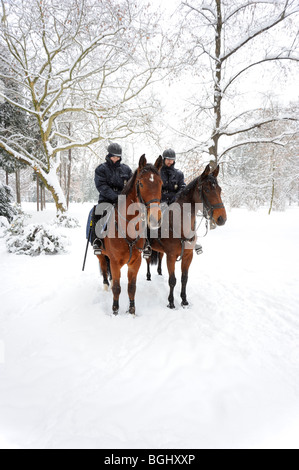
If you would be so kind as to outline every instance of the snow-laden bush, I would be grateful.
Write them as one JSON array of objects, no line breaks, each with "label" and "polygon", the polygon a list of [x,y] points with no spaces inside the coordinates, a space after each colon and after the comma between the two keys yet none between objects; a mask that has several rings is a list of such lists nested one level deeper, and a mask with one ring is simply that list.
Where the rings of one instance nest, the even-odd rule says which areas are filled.
[{"label": "snow-laden bush", "polygon": [[70,216],[67,214],[57,214],[57,215],[53,223],[54,226],[65,228],[71,228],[71,229],[80,227],[80,225],[78,219],[75,218]]},{"label": "snow-laden bush", "polygon": [[9,228],[9,223],[7,219],[3,216],[0,216],[0,238],[1,238],[5,237]]},{"label": "snow-laden bush", "polygon": [[16,214],[13,219],[9,228],[8,233],[11,235],[22,235],[24,231],[24,226],[26,219],[31,218],[31,215],[24,213],[19,205],[16,208]]},{"label": "snow-laden bush", "polygon": [[67,242],[67,238],[58,233],[53,227],[46,225],[34,224],[23,228],[19,227],[19,233],[11,233],[6,240],[6,244],[7,248],[10,253],[21,254],[32,256],[37,256],[42,254],[51,255],[57,254],[65,252]]}]

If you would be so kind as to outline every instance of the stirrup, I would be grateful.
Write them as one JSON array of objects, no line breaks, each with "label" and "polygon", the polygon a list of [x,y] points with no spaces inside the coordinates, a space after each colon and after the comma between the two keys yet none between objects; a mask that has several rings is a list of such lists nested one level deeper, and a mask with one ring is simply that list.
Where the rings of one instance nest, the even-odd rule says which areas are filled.
[{"label": "stirrup", "polygon": [[103,245],[102,241],[100,239],[96,239],[93,244],[93,246],[94,254],[98,256],[101,255],[102,255]]},{"label": "stirrup", "polygon": [[201,245],[196,245],[195,247],[195,251],[197,255],[199,255],[203,254],[203,249]]},{"label": "stirrup", "polygon": [[152,256],[152,249],[150,245],[148,245],[144,248],[143,253],[143,258],[147,260],[148,259]]}]

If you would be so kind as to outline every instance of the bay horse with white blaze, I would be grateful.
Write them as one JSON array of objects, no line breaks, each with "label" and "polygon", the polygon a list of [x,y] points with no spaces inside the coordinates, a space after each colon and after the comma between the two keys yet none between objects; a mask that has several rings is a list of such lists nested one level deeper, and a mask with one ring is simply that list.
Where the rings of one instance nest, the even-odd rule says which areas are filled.
[{"label": "bay horse with white blaze", "polygon": [[[194,249],[196,242],[196,228],[197,204],[202,204],[203,211],[203,215],[207,220],[211,220],[219,226],[223,226],[227,220],[226,211],[221,198],[221,189],[218,183],[217,179],[219,172],[219,165],[214,172],[210,173],[210,166],[208,165],[202,175],[191,182],[183,191],[176,200],[177,206],[180,210],[181,222],[178,229],[174,221],[175,217],[171,211],[171,205],[169,210],[170,214],[169,219],[169,231],[167,234],[163,227],[159,230],[157,238],[151,239],[151,245],[154,251],[152,259],[148,260],[148,275],[147,279],[151,281],[150,272],[150,264],[155,264],[157,259],[157,252],[160,253],[160,260],[158,272],[161,276],[161,260],[165,252],[167,259],[167,264],[169,275],[169,283],[170,291],[168,308],[175,309],[174,298],[174,289],[176,285],[175,266],[178,259],[182,262],[181,268],[182,274],[181,285],[181,292],[182,306],[187,308],[188,304],[186,290],[188,279],[188,272],[193,259]],[[183,231],[186,215],[183,209],[184,204],[188,204],[192,211],[187,213],[191,230],[195,235],[188,237]]]},{"label": "bay horse with white blaze", "polygon": [[[98,257],[105,285],[109,287],[109,273],[112,278],[113,306],[113,315],[119,314],[119,299],[121,291],[120,281],[121,275],[121,269],[126,263],[128,266],[128,292],[130,304],[129,309],[130,314],[135,315],[136,311],[135,304],[135,300],[137,276],[142,262],[142,254],[146,241],[147,230],[143,231],[143,235],[138,235],[143,221],[150,228],[156,229],[161,226],[162,213],[160,209],[162,189],[162,180],[160,176],[160,172],[163,162],[162,157],[159,157],[154,165],[148,164],[144,154],[140,159],[139,166],[123,191],[122,194],[125,198],[126,209],[125,216],[121,215],[121,211],[117,205],[115,211],[115,217],[108,225],[107,232],[107,236],[104,240],[104,248]],[[136,206],[131,204],[137,204],[142,207],[145,212],[144,215],[136,225],[134,225],[134,219],[136,219]]]}]

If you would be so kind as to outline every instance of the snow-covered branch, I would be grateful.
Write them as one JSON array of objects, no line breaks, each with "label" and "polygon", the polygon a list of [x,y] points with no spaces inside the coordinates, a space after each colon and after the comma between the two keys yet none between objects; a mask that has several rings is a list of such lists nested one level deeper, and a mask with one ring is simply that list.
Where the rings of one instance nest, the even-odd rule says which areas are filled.
[{"label": "snow-covered branch", "polygon": [[234,130],[228,131],[230,130],[221,130],[219,133],[220,136],[232,136],[250,131],[254,129],[260,128],[265,125],[275,122],[285,122],[289,121],[298,122],[299,118],[296,118],[292,116],[282,116],[280,117],[274,117],[270,119],[265,120],[261,120],[255,123],[250,125],[243,128],[239,128]]},{"label": "snow-covered branch", "polygon": [[299,62],[299,57],[294,55],[291,55],[291,50],[287,56],[286,56],[282,54],[275,56],[270,56],[255,62],[249,64],[233,76],[232,77],[223,88],[223,93],[227,93],[226,92],[231,85],[244,73],[250,69],[256,66],[260,65],[264,63],[276,61],[285,61],[283,60]]},{"label": "snow-covered branch", "polygon": [[[195,7],[187,2],[182,2],[182,6],[183,5],[187,7],[192,11],[194,11],[201,15],[203,17],[208,21],[208,24],[215,26],[216,20],[216,12],[208,5],[202,5],[201,9]],[[209,18],[205,13],[205,11],[211,14],[213,18]]]},{"label": "snow-covered branch", "polygon": [[26,149],[18,144],[15,140],[9,144],[2,137],[0,140],[0,148],[6,151],[9,155],[18,160],[34,168],[38,168],[43,171],[47,170],[47,166],[41,161],[34,157],[34,155],[28,153]]},{"label": "snow-covered branch", "polygon": [[273,3],[272,0],[252,0],[254,1],[250,1],[239,6],[229,13],[223,19],[223,23],[226,23],[238,13],[246,9],[251,6],[256,6],[261,4],[268,5],[268,6],[272,4]]},{"label": "snow-covered branch", "polygon": [[287,18],[299,12],[299,5],[293,8],[289,8],[289,1],[286,1],[282,12],[277,16],[273,19],[267,21],[263,24],[258,26],[255,30],[247,35],[226,53],[223,54],[220,59],[222,63],[224,62],[234,54],[254,39],[273,28],[282,22]]},{"label": "snow-covered branch", "polygon": [[273,138],[263,138],[257,139],[259,138],[247,139],[245,140],[240,142],[236,142],[236,143],[230,146],[223,151],[221,153],[219,156],[219,160],[221,160],[223,156],[229,152],[237,148],[250,145],[264,144],[268,144],[283,147],[285,147],[286,143],[284,140],[287,137],[293,136],[297,133],[295,132],[289,133],[285,132],[280,135]]}]

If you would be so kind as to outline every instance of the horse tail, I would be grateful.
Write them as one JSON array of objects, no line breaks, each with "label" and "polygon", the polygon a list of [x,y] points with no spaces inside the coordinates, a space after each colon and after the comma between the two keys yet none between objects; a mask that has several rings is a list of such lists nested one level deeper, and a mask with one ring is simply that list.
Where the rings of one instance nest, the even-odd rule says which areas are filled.
[{"label": "horse tail", "polygon": [[152,253],[150,260],[150,264],[153,265],[157,265],[159,261],[159,254],[160,256],[159,252],[153,250]]}]

